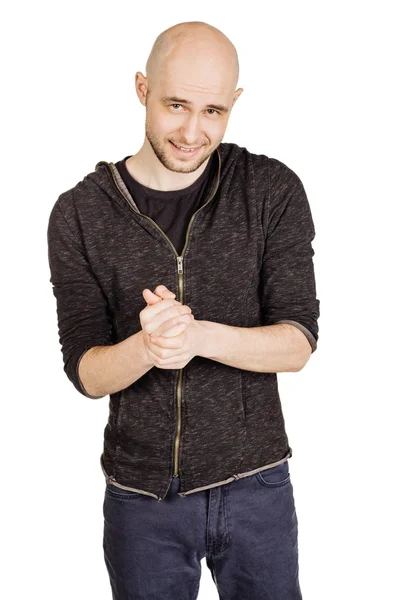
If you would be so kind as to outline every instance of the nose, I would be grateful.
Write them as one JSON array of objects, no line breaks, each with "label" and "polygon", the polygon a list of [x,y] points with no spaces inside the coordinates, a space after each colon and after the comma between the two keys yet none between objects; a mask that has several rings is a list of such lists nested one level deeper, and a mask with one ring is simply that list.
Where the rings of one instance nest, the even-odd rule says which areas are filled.
[{"label": "nose", "polygon": [[180,140],[182,145],[191,146],[198,146],[203,143],[200,139],[199,132],[199,121],[198,116],[194,115],[192,116],[188,116],[184,124],[180,129]]}]

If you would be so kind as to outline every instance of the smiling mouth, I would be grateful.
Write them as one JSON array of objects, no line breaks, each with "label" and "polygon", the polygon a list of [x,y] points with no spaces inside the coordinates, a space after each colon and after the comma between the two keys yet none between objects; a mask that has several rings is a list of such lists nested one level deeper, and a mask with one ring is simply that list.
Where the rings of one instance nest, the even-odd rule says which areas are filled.
[{"label": "smiling mouth", "polygon": [[201,148],[201,146],[190,148],[188,148],[184,146],[179,146],[170,140],[171,144],[177,149],[189,155],[192,154]]}]

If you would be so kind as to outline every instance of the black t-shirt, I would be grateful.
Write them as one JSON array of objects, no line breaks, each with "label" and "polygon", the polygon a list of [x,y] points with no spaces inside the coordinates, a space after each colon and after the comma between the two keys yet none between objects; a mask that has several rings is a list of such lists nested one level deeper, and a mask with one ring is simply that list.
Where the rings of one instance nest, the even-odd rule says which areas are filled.
[{"label": "black t-shirt", "polygon": [[130,156],[126,157],[115,164],[123,180],[141,213],[153,219],[169,238],[180,255],[185,243],[188,224],[193,214],[207,199],[212,181],[212,175],[218,164],[217,152],[213,151],[206,168],[200,176],[189,186],[180,190],[164,191],[156,190],[145,186],[134,179],[127,169],[125,162]]}]

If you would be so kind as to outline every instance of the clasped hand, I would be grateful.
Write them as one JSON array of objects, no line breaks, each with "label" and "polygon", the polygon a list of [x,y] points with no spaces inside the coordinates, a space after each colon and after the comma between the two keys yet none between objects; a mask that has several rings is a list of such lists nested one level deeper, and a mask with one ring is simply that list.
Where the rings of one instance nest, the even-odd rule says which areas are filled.
[{"label": "clasped hand", "polygon": [[190,307],[175,300],[175,294],[164,286],[158,285],[153,293],[147,288],[142,292],[147,305],[140,313],[140,318],[144,343],[150,362],[159,368],[168,369],[181,369],[199,352],[200,326],[201,321],[197,321],[192,314]]}]

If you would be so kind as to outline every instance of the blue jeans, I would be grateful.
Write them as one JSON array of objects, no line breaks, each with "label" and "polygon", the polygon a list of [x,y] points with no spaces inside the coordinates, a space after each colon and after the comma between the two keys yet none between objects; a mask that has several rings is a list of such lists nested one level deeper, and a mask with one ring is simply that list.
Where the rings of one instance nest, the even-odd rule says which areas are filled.
[{"label": "blue jeans", "polygon": [[104,557],[110,580],[113,600],[195,600],[198,596],[201,573],[201,559],[205,558],[221,600],[301,600],[298,560],[298,527],[288,460],[279,465],[229,483],[181,497],[177,495],[179,488],[179,477],[173,478],[167,496],[160,502],[149,496],[120,489],[107,483],[103,507],[104,519]]}]

